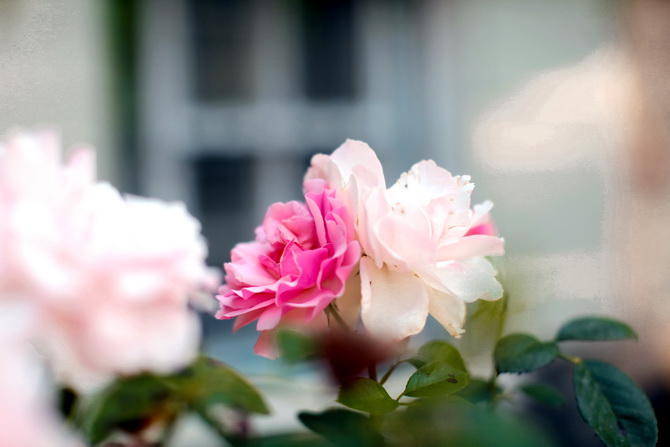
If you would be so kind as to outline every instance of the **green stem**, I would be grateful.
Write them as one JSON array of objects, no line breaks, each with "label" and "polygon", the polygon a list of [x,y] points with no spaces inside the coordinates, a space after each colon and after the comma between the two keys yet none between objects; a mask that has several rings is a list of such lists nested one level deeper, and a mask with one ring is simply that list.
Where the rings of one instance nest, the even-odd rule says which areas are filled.
[{"label": "green stem", "polygon": [[[508,309],[509,297],[505,290],[501,299],[502,304],[502,308],[499,319],[495,334],[494,344],[494,348],[497,342],[497,341],[501,339],[504,332],[505,325],[507,320],[508,313]],[[495,387],[495,382],[499,374],[495,368],[493,374],[489,382],[490,382],[491,387]]]},{"label": "green stem", "polygon": [[502,337],[508,314],[508,309],[509,297],[505,291],[501,299],[503,308],[502,309],[500,318],[497,330],[495,339],[498,340]]},{"label": "green stem", "polygon": [[395,363],[394,363],[382,377],[379,382],[382,385],[388,380],[392,373],[396,370],[398,366],[407,361],[408,360],[399,360]]}]

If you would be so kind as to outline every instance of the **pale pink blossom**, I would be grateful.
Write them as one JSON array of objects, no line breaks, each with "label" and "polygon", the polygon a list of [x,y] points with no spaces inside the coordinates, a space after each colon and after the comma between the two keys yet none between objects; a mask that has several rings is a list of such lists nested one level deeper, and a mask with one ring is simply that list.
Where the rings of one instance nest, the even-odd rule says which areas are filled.
[{"label": "pale pink blossom", "polygon": [[274,356],[269,338],[269,332],[281,324],[300,325],[322,318],[324,309],[335,299],[343,295],[347,279],[360,258],[360,247],[355,238],[352,216],[349,210],[322,179],[305,181],[305,202],[274,203],[268,210],[262,225],[256,229],[256,241],[238,244],[232,251],[230,263],[225,264],[226,284],[220,288],[218,298],[222,307],[216,316],[221,319],[237,318],[234,325],[235,330],[255,320],[258,331],[263,331],[254,352],[270,357]]},{"label": "pale pink blossom", "polygon": [[9,303],[1,302],[0,308],[0,387],[0,446],[43,447],[71,447],[79,444],[70,433],[66,432],[64,423],[57,414],[55,403],[49,381],[39,357],[27,340],[30,334],[27,324],[30,320],[30,309],[18,303]]},{"label": "pale pink blossom", "polygon": [[191,306],[203,304],[202,286],[214,286],[217,278],[205,265],[206,248],[198,223],[179,202],[173,204],[137,197],[124,197],[108,183],[95,183],[94,160],[91,150],[75,152],[66,165],[62,165],[57,139],[51,135],[19,134],[10,139],[0,151],[0,215],[4,218],[0,228],[0,246],[4,250],[0,268],[0,296],[19,297],[32,303],[38,310],[40,320],[39,331],[35,338],[40,349],[44,350],[60,377],[78,387],[99,384],[115,375],[149,371],[166,372],[185,365],[196,355],[200,338],[199,322]]},{"label": "pale pink blossom", "polygon": [[422,331],[429,313],[453,335],[458,337],[463,331],[467,303],[479,299],[494,300],[502,297],[502,288],[495,277],[495,270],[485,256],[503,255],[503,241],[494,235],[495,230],[487,214],[493,205],[488,201],[471,209],[470,196],[474,187],[467,176],[454,176],[431,161],[423,161],[416,164],[391,187],[386,189],[381,167],[373,151],[364,143],[349,140],[330,156],[320,155],[314,157],[306,178],[324,178],[356,209],[355,226],[364,252],[360,262],[361,288],[361,318],[366,329],[373,335],[394,339],[401,339]]}]

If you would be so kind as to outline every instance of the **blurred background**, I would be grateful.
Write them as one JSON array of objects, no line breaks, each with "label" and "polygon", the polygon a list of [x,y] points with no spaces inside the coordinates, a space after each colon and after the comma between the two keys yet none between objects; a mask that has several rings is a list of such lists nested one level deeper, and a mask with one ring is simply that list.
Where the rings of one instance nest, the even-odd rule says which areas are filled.
[{"label": "blurred background", "polygon": [[[84,141],[98,147],[100,176],[127,192],[181,201],[200,219],[210,246],[210,264],[221,266],[235,243],[253,239],[253,231],[271,202],[300,199],[301,178],[312,154],[332,151],[347,138],[364,140],[379,153],[389,184],[419,159],[432,158],[455,174],[471,174],[476,185],[474,201],[494,200],[493,215],[508,248],[505,260],[498,265],[511,302],[507,331],[526,330],[551,338],[560,324],[573,315],[596,313],[624,318],[641,332],[639,345],[611,345],[610,358],[653,388],[670,376],[670,274],[670,75],[670,3],[657,0],[239,0],[0,0],[0,128],[58,126],[68,147]],[[206,318],[209,349],[242,368],[265,368],[263,361],[250,355],[254,332],[231,339],[229,324]]]}]

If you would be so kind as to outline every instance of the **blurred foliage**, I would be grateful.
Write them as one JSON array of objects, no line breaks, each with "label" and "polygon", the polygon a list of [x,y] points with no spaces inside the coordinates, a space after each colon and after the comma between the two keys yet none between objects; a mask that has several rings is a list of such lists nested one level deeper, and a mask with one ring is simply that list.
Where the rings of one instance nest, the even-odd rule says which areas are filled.
[{"label": "blurred foliage", "polygon": [[[301,446],[376,446],[545,447],[555,446],[554,441],[532,422],[536,419],[514,401],[517,394],[553,408],[565,408],[567,403],[561,393],[547,384],[534,381],[511,387],[502,386],[497,380],[501,375],[531,372],[560,360],[573,366],[565,372],[572,374],[577,406],[583,419],[607,447],[650,447],[656,444],[658,433],[656,417],[644,392],[620,370],[606,363],[574,357],[562,351],[560,344],[567,340],[595,341],[634,338],[634,331],[621,322],[594,317],[572,320],[560,328],[555,340],[543,341],[527,334],[512,334],[498,339],[493,354],[497,370],[489,379],[471,377],[465,359],[453,344],[438,340],[427,342],[412,356],[391,361],[391,350],[358,334],[335,331],[328,334],[309,335],[293,331],[280,331],[275,341],[289,363],[312,362],[324,369],[324,377],[330,377],[339,389],[337,401],[341,406],[318,412],[301,412],[297,417],[310,432],[256,437],[249,430],[249,415],[270,413],[265,400],[250,382],[226,365],[210,358],[202,357],[180,372],[169,375],[143,374],[119,379],[92,397],[80,398],[70,389],[61,392],[61,409],[92,445],[103,445],[122,432],[138,441],[132,445],[164,446],[168,443],[175,420],[187,413],[197,414],[221,439],[222,445],[260,447]],[[395,397],[383,386],[399,365],[411,364],[415,369],[406,382],[404,390]],[[354,365],[339,376],[332,376],[332,363],[352,358]],[[380,380],[376,377],[380,367],[386,370]]]}]

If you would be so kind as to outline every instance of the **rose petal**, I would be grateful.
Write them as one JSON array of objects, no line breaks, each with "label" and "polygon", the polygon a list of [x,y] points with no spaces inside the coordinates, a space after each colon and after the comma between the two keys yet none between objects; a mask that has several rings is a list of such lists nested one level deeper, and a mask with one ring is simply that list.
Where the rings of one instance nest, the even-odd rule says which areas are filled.
[{"label": "rose petal", "polygon": [[260,355],[269,359],[274,359],[278,358],[279,354],[278,350],[274,343],[273,336],[273,331],[265,330],[267,331],[262,331],[254,347],[254,354]]},{"label": "rose petal", "polygon": [[466,313],[466,305],[461,299],[453,295],[429,288],[429,312],[453,337],[458,337],[464,332],[462,328],[465,321]]},{"label": "rose petal", "polygon": [[472,302],[478,299],[493,300],[501,298],[503,294],[502,287],[495,277],[496,271],[486,258],[481,257],[466,260],[441,263],[436,266],[424,266],[420,272],[420,276],[432,287],[443,292],[452,294],[466,302]]},{"label": "rose petal", "polygon": [[361,317],[366,328],[372,335],[395,340],[399,340],[420,332],[424,327],[428,312],[428,291],[423,281],[413,274],[393,271],[384,266],[379,270],[369,257],[363,257],[360,262],[361,286],[362,295],[361,306]]},{"label": "rose petal", "polygon": [[437,260],[454,260],[485,256],[502,256],[504,253],[504,240],[498,237],[480,234],[473,234],[473,235],[462,237],[455,242],[440,247],[437,253]]}]

